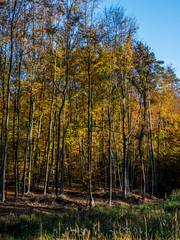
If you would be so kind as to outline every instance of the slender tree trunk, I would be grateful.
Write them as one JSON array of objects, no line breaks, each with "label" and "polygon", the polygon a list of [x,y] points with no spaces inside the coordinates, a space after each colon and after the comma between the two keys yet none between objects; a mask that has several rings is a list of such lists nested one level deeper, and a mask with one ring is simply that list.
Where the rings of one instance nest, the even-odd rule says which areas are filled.
[{"label": "slender tree trunk", "polygon": [[130,101],[130,93],[128,93],[128,137],[129,135],[128,139],[128,143],[127,158],[127,180],[129,189],[131,190],[131,185],[130,187],[131,179],[131,116]]},{"label": "slender tree trunk", "polygon": [[143,190],[142,197],[143,201],[145,199],[146,187],[145,171],[144,160],[143,161],[142,151],[142,146],[143,134],[144,128],[142,128],[141,131],[141,135],[139,141],[139,151],[140,161],[142,168],[143,183]]},{"label": "slender tree trunk", "polygon": [[41,113],[39,121],[38,132],[37,136],[36,147],[34,161],[34,167],[33,165],[35,173],[33,175],[33,189],[35,189],[36,179],[36,174],[37,158],[39,150],[39,142],[41,133],[42,117],[43,116],[42,111],[42,107],[40,107],[40,111]]},{"label": "slender tree trunk", "polygon": [[134,137],[133,151],[133,157],[132,166],[131,179],[131,191],[133,191],[134,178],[135,164],[135,158],[136,154],[135,149],[136,151],[135,146],[135,139]]},{"label": "slender tree trunk", "polygon": [[[151,115],[151,111],[149,108],[149,117],[150,129],[151,145],[152,162],[153,166],[152,164],[153,172],[153,176],[154,180],[153,178],[154,184],[154,191],[156,195],[157,193],[157,188],[156,173],[156,167],[154,153],[154,146],[153,135],[152,122]],[[149,101],[149,105],[150,107],[150,103]]]},{"label": "slender tree trunk", "polygon": [[[71,134],[71,125],[70,128],[70,132],[69,147],[69,160],[68,169],[69,175],[68,173],[69,177],[69,187],[72,188],[72,150],[71,143],[72,139]],[[80,159],[81,157],[80,161],[82,158],[81,154],[80,153]],[[83,169],[83,165],[81,160],[81,163]]]},{"label": "slender tree trunk", "polygon": [[81,168],[81,176],[82,182],[84,185],[84,166],[82,154],[81,138],[81,134],[79,134],[79,153]]},{"label": "slender tree trunk", "polygon": [[[3,98],[2,102],[3,100],[2,104],[3,106],[2,110],[2,114],[1,129],[1,153],[0,151],[1,157],[1,166],[3,166],[4,149],[4,129],[5,125],[4,127],[5,119],[5,95],[4,80],[5,80],[3,75],[2,80],[2,100]],[[2,173],[0,176],[0,180],[2,183]],[[2,186],[0,183],[0,188],[1,190]]]},{"label": "slender tree trunk", "polygon": [[[154,194],[154,176],[153,165],[153,161],[151,151],[151,149],[149,135],[149,125],[147,113],[146,101],[146,97],[145,96],[144,103],[144,122],[146,123],[146,127],[147,141],[147,159],[149,154],[151,165],[151,170],[152,168],[151,173],[151,198]],[[147,175],[147,179],[148,181],[148,177]]]},{"label": "slender tree trunk", "polygon": [[56,173],[56,196],[58,196],[59,188],[59,176],[60,160],[60,140],[61,124],[61,110],[60,108],[58,119],[58,138],[57,153],[57,158]]},{"label": "slender tree trunk", "polygon": [[[148,184],[149,186],[148,181],[149,176],[148,178],[149,166],[150,162],[152,167],[152,158],[150,146],[149,133],[149,129],[147,121],[146,122],[146,127],[147,143],[147,158],[148,164],[146,165],[148,165],[146,180],[147,178],[146,182],[147,188],[148,190]],[[152,176],[151,180],[153,181],[151,181],[152,187],[151,194],[153,194],[154,184],[153,176],[153,172],[152,171]]]},{"label": "slender tree trunk", "polygon": [[107,179],[106,166],[106,162],[105,147],[105,132],[104,128],[105,114],[105,98],[103,101],[103,107],[102,111],[103,109],[102,118],[102,158],[104,169],[104,188],[106,192],[107,186]]},{"label": "slender tree trunk", "polygon": [[126,123],[125,104],[125,98],[123,98],[123,102],[122,107],[123,107],[122,111],[122,115],[123,129],[123,194],[126,199],[127,193],[127,167],[126,152],[126,140],[127,142],[126,135],[126,129],[125,127]]},{"label": "slender tree trunk", "polygon": [[[2,113],[1,130],[1,145],[0,150],[1,148],[0,155],[0,165],[3,166],[4,149],[4,139],[5,117],[6,117],[5,112],[5,104],[6,106],[5,101],[5,80],[2,62],[2,58],[0,58],[0,73],[2,77],[1,83],[2,89]],[[1,44],[1,55],[3,51],[3,44]],[[2,183],[2,174],[0,174],[0,182]],[[6,58],[5,56],[4,62],[4,66],[6,66]],[[2,189],[2,185],[1,183],[0,186],[0,192]],[[2,166],[0,170],[2,171]]]},{"label": "slender tree trunk", "polygon": [[53,134],[53,141],[52,152],[51,161],[51,165],[49,174],[47,184],[47,191],[49,188],[49,186],[52,172],[54,164],[54,160],[55,148],[55,143],[56,129],[56,111],[54,115],[54,119]]},{"label": "slender tree trunk", "polygon": [[117,167],[117,173],[119,185],[119,186],[122,191],[121,177],[120,172],[120,168],[118,158],[118,152],[116,144],[116,140],[115,133],[113,130],[113,137],[115,152],[115,163]]},{"label": "slender tree trunk", "polygon": [[34,108],[35,104],[33,101],[32,105],[32,109],[31,124],[30,128],[29,141],[29,166],[28,181],[28,193],[30,193],[31,184],[31,180],[32,164],[32,140],[33,126]]},{"label": "slender tree trunk", "polygon": [[[69,144],[69,158],[68,169],[68,173],[69,187],[72,188],[72,145],[71,147],[72,143],[72,130],[71,126],[72,122],[72,103],[71,96],[72,98],[71,92],[70,90],[69,95],[69,99],[70,107],[69,111],[70,111],[69,117],[70,129]],[[81,148],[81,137],[79,140],[79,154],[81,166],[81,169],[83,169],[82,159]],[[82,180],[83,178],[83,173],[82,175]],[[80,135],[79,136],[80,138]],[[81,171],[82,173],[82,170]]]},{"label": "slender tree trunk", "polygon": [[57,153],[57,157],[56,174],[56,196],[58,196],[59,180],[59,175],[60,159],[60,138],[61,122],[61,114],[64,108],[66,99],[66,91],[69,78],[69,60],[68,62],[67,69],[67,73],[66,84],[64,88],[63,95],[63,101],[59,112],[58,123],[58,140]]},{"label": "slender tree trunk", "polygon": [[23,188],[22,192],[23,198],[26,190],[26,182],[27,162],[28,153],[29,141],[31,129],[33,114],[32,111],[33,113],[33,107],[32,92],[32,88],[31,91],[30,103],[29,118],[29,125],[28,129],[26,142],[25,153],[24,167],[23,178]]},{"label": "slender tree trunk", "polygon": [[45,176],[44,191],[44,195],[46,195],[47,187],[48,176],[49,170],[48,172],[49,168],[49,157],[50,153],[51,139],[52,122],[53,112],[54,96],[54,85],[53,87],[53,91],[52,96],[51,107],[50,116],[49,125],[48,140],[48,146],[47,155],[46,170]]},{"label": "slender tree trunk", "polygon": [[160,154],[160,114],[159,112],[159,116],[158,131],[158,144],[157,155],[158,159],[159,173],[159,181],[161,184],[162,176],[161,169]]},{"label": "slender tree trunk", "polygon": [[[92,163],[94,151],[94,116],[93,107],[94,109],[93,100],[93,93],[94,89],[93,84],[92,82],[91,93],[91,146],[90,157],[91,161],[90,159],[91,163],[91,172],[92,170]],[[93,176],[93,173],[95,174],[95,173],[94,171],[92,174],[91,176]],[[92,179],[92,177],[90,178]]]},{"label": "slender tree trunk", "polygon": [[40,165],[39,166],[39,173],[40,171],[38,182],[38,188],[40,184],[44,185],[43,173],[45,166],[45,160],[47,149],[48,143],[48,139],[45,139],[44,143],[45,141],[45,147],[42,161]]},{"label": "slender tree trunk", "polygon": [[[61,115],[65,105],[66,101],[66,96],[67,88],[69,80],[69,74],[70,54],[70,33],[68,28],[67,30],[66,48],[66,76],[64,90],[61,92],[63,96],[62,100],[62,104],[60,108],[58,120],[58,140],[57,153],[57,157],[56,174],[56,196],[58,196],[58,195],[59,189],[58,191],[59,185],[59,176],[60,158],[60,137],[61,119]],[[69,13],[68,11],[67,20],[69,23]]]},{"label": "slender tree trunk", "polygon": [[[145,128],[146,126],[147,141],[147,145],[149,149],[149,134],[148,130],[147,115],[147,109],[146,98],[147,100],[146,95],[146,90],[144,90],[143,97],[143,104],[144,108],[143,115],[142,117],[144,122],[142,123],[141,134],[140,132],[139,143],[139,149],[140,161],[142,169],[143,188],[142,197],[143,201],[145,199],[146,189],[146,180],[145,169],[145,165],[143,157],[142,146],[143,137],[145,133]],[[148,159],[148,154],[147,157]]]},{"label": "slender tree trunk", "polygon": [[[0,164],[2,167],[3,159],[3,151],[4,135],[4,126],[5,118],[4,120],[5,116],[5,101],[4,84],[4,78],[2,62],[2,58],[0,58],[0,71],[1,79],[2,95],[2,103],[1,108],[2,114],[1,129],[1,133],[0,150]],[[1,49],[0,47],[1,51],[0,53],[2,56],[3,48],[3,44],[1,44]],[[0,181],[2,184],[2,174],[0,174]],[[0,190],[1,192],[1,187],[2,187],[0,183]],[[1,168],[0,170],[2,170]]]},{"label": "slender tree trunk", "polygon": [[91,67],[91,60],[90,53],[89,51],[88,68],[88,73],[89,85],[88,102],[88,170],[89,192],[89,201],[90,209],[94,204],[94,202],[92,192],[92,157],[91,150],[92,152],[91,133],[91,95],[92,97],[91,90],[91,75],[90,71]]},{"label": "slender tree trunk", "polygon": [[14,3],[13,12],[11,22],[11,29],[10,40],[11,44],[10,49],[10,59],[8,76],[7,87],[7,98],[6,115],[5,130],[5,134],[4,151],[3,167],[2,172],[2,200],[4,203],[5,199],[5,183],[6,167],[7,153],[8,139],[8,135],[9,117],[10,97],[10,88],[11,80],[12,66],[14,47],[14,26],[15,16],[16,10],[17,0],[15,0]]},{"label": "slender tree trunk", "polygon": [[122,192],[122,188],[121,177],[120,168],[118,159],[118,155],[116,152],[116,156],[117,170],[118,177],[119,187]]},{"label": "slender tree trunk", "polygon": [[[14,149],[13,155],[13,159],[16,166],[16,139],[15,135],[16,127],[16,100],[17,98],[16,93],[15,91],[14,102],[14,107],[13,122],[13,151]],[[15,174],[15,166],[14,169],[14,179],[16,177]]]},{"label": "slender tree trunk", "polygon": [[115,126],[114,117],[114,110],[113,113],[113,135],[114,149],[115,150],[112,158],[113,160],[112,164],[113,162],[114,177],[114,188],[116,188],[117,181],[116,170],[116,164],[117,160],[116,162],[117,155],[117,151],[115,137],[115,128],[114,124]]},{"label": "slender tree trunk", "polygon": [[65,111],[64,109],[63,122],[63,132],[62,147],[62,152],[61,150],[62,154],[62,158],[61,173],[61,177],[60,190],[60,194],[63,194],[64,192],[64,184],[65,168],[64,162],[65,156],[65,136],[66,132],[65,125]]},{"label": "slender tree trunk", "polygon": [[109,127],[109,204],[111,207],[112,203],[112,165],[111,150],[111,91],[109,94],[109,100],[108,111]]},{"label": "slender tree trunk", "polygon": [[81,168],[81,173],[82,183],[85,188],[86,181],[85,183],[85,165],[84,167],[85,163],[84,148],[84,133],[83,131],[82,141],[81,139],[81,135],[79,135],[79,152],[80,156],[81,166],[82,170]]},{"label": "slender tree trunk", "polygon": [[22,53],[21,55],[19,64],[18,77],[18,88],[17,99],[17,103],[18,119],[17,136],[16,152],[15,163],[15,196],[17,199],[18,195],[18,167],[19,151],[20,132],[20,109],[21,93],[21,71],[22,57]]}]

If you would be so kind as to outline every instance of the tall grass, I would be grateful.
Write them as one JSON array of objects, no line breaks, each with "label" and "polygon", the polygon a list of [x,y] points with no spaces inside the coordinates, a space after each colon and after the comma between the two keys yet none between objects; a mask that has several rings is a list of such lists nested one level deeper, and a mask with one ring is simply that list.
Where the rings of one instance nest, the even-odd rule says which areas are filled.
[{"label": "tall grass", "polygon": [[163,201],[163,202],[155,204],[143,204],[128,206],[121,205],[112,207],[101,207],[90,210],[85,210],[79,211],[72,208],[60,210],[58,214],[49,216],[47,215],[27,215],[3,217],[0,218],[0,239],[42,239],[40,240],[49,239],[76,239],[80,240],[99,239],[114,239],[118,240],[123,239],[165,239],[169,240],[174,239],[180,239],[180,193],[176,193]]}]

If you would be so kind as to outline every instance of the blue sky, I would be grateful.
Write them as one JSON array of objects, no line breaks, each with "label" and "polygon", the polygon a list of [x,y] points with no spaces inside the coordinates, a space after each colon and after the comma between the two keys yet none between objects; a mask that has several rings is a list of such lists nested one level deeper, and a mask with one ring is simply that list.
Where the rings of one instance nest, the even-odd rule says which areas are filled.
[{"label": "blue sky", "polygon": [[137,25],[139,26],[138,35],[138,39],[142,41],[148,45],[156,55],[156,59],[165,61],[165,65],[173,64],[172,65],[175,70],[176,74],[180,79],[180,0],[120,0],[122,1],[114,0],[100,0],[101,2],[98,8],[102,9],[106,6],[107,7],[118,4],[126,9],[126,14],[129,16],[135,17],[137,21]]}]

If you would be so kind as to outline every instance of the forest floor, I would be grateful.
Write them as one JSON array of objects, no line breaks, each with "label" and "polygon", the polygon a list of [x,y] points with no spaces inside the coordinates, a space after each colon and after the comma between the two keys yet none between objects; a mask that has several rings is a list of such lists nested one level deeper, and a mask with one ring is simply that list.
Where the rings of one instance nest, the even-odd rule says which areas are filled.
[{"label": "forest floor", "polygon": [[119,189],[114,189],[113,194],[112,208],[108,204],[108,193],[101,189],[96,190],[93,194],[95,205],[92,209],[89,209],[88,202],[87,192],[80,191],[77,187],[77,190],[65,189],[64,194],[57,197],[54,193],[49,193],[44,196],[42,190],[26,194],[23,198],[20,194],[16,200],[13,192],[8,192],[5,202],[0,202],[0,239],[7,240],[18,240],[22,239],[26,240],[43,240],[47,239],[64,240],[96,240],[94,239],[105,240],[114,239],[119,240],[124,239],[128,240],[133,239],[164,239],[168,240],[173,239],[180,239],[180,190],[165,198],[161,199],[155,197],[151,198],[147,193],[144,202],[142,199],[142,194],[137,191],[128,194],[127,199],[123,198],[123,194]]},{"label": "forest floor", "polygon": [[[86,192],[80,192],[76,190],[65,189],[63,194],[59,195],[59,197],[56,197],[55,193],[48,193],[44,196],[40,189],[38,192],[25,193],[25,196],[20,195],[16,199],[13,192],[8,192],[5,203],[0,201],[0,216],[6,216],[14,214],[15,215],[19,215],[24,213],[29,214],[35,213],[50,214],[55,214],[62,208],[73,208],[79,210],[79,211],[84,210],[89,208],[88,203],[88,198]],[[153,195],[152,199],[149,194],[146,194],[145,198],[143,201],[141,192],[135,191],[132,193],[128,193],[126,198],[123,197],[123,193],[118,189],[114,189],[112,196],[112,206],[118,205],[120,204],[128,206],[132,204],[147,203],[154,203],[161,202],[162,199],[154,197]],[[100,188],[94,192],[93,195],[95,207],[104,206],[108,206],[108,189],[105,194],[105,190]]]}]

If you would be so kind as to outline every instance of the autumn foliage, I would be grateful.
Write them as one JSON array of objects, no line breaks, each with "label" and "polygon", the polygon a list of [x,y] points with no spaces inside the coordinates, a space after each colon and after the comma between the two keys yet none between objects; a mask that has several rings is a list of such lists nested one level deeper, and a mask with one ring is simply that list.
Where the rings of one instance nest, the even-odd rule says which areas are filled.
[{"label": "autumn foliage", "polygon": [[54,189],[57,195],[63,193],[64,185],[71,188],[75,185],[88,190],[91,207],[93,203],[93,191],[100,186],[109,192],[110,205],[113,188],[120,188],[126,197],[127,192],[137,188],[141,190],[144,198],[146,191],[152,195],[168,193],[173,189],[180,186],[179,176],[180,171],[179,112],[179,89],[178,80],[171,66],[164,67],[162,62],[156,60],[155,55],[150,48],[137,40],[137,28],[134,20],[126,15],[124,9],[120,7],[112,7],[97,16],[97,0],[91,0],[55,0],[17,0],[5,1],[0,6],[0,138],[0,162],[2,199],[5,200],[6,189],[13,189],[16,195],[34,190],[38,187],[43,188],[45,195],[48,189]]}]

